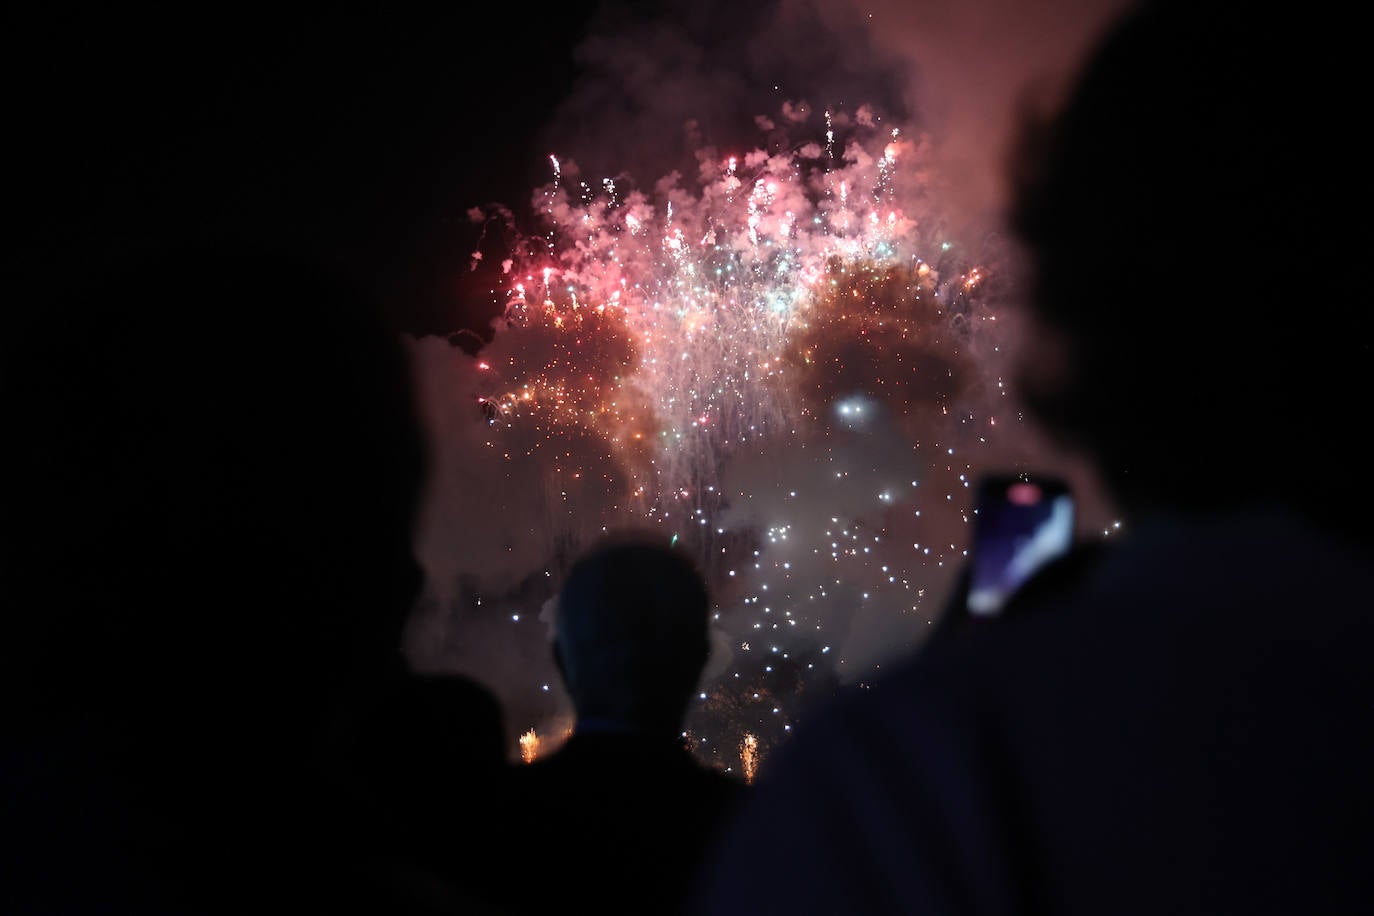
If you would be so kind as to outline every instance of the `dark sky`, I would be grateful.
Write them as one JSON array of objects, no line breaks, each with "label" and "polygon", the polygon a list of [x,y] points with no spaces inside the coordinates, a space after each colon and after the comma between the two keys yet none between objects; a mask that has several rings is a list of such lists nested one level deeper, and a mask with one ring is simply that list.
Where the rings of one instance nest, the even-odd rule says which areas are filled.
[{"label": "dark sky", "polygon": [[399,323],[411,331],[438,329],[447,321],[443,284],[468,251],[449,236],[468,230],[461,217],[464,207],[529,186],[546,163],[534,137],[571,81],[571,50],[581,33],[590,3],[438,5],[421,14],[334,12],[309,14],[279,4],[264,12],[157,9],[9,5],[3,30],[7,180],[8,265],[33,276],[70,274],[72,267],[147,244],[202,235],[237,235],[323,255],[345,265],[389,300]]}]

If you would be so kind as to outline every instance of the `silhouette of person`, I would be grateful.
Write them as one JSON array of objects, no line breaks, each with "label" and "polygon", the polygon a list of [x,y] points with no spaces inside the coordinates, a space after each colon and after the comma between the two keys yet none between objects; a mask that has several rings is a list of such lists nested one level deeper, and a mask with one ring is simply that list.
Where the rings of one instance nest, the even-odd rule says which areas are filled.
[{"label": "silhouette of person", "polygon": [[681,729],[709,654],[709,596],[699,572],[682,553],[654,535],[631,532],[607,537],[574,562],[558,595],[553,642],[556,663],[575,709],[572,734],[556,750],[527,764],[513,763],[508,783],[509,821],[516,831],[552,839],[533,862],[519,866],[526,879],[509,887],[516,913],[587,907],[603,913],[676,913],[688,897],[699,859],[723,819],[747,788],[743,781],[698,761],[687,748]]},{"label": "silhouette of person", "polygon": [[488,878],[482,855],[472,855],[473,841],[484,842],[488,824],[501,815],[499,788],[506,762],[504,714],[497,697],[483,684],[457,672],[401,672],[360,711],[349,758],[355,761],[353,805],[365,814],[364,822],[395,839],[379,866],[390,879],[383,886],[392,896],[386,904],[418,913],[497,913],[499,899],[489,903],[480,893]]},{"label": "silhouette of person", "polygon": [[[411,545],[413,516],[426,462],[403,351],[374,306],[321,265],[228,238],[161,248],[79,277],[53,277],[47,297],[28,299],[5,339],[1,393],[9,432],[5,454],[3,677],[8,746],[0,761],[7,857],[4,910],[13,913],[118,911],[224,913],[377,909],[388,912],[435,912],[462,898],[462,890],[438,880],[393,840],[365,778],[370,710],[405,699],[401,630],[421,582]],[[488,699],[443,691],[476,735],[491,722]],[[473,757],[491,752],[474,739]]]},{"label": "silhouette of person", "polygon": [[776,749],[713,853],[696,906],[701,913],[1099,914],[1357,912],[1374,899],[1374,729],[1367,727],[1374,698],[1374,573],[1367,525],[1370,495],[1350,430],[1370,405],[1368,294],[1361,279],[1370,175],[1349,102],[1365,68],[1357,26],[1344,8],[1320,2],[1275,19],[1214,2],[1147,2],[1132,9],[1103,35],[1056,116],[1029,129],[1016,158],[1010,222],[1026,251],[1031,309],[1039,327],[1023,348],[1022,394],[1047,428],[1091,457],[1124,514],[1124,531],[1085,561],[1033,579],[977,637],[940,640],[801,723],[790,743]]}]

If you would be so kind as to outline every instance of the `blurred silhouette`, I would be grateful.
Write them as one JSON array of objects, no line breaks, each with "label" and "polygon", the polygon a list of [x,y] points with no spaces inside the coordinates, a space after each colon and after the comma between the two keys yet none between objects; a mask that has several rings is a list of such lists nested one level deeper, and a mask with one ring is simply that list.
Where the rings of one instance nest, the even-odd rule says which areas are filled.
[{"label": "blurred silhouette", "polygon": [[382,689],[359,713],[348,757],[355,762],[353,803],[363,822],[391,839],[381,866],[391,909],[421,913],[498,913],[496,904],[482,895],[491,865],[485,860],[488,826],[503,813],[499,788],[506,762],[504,716],[497,697],[484,685],[461,674],[399,672],[387,689]]},{"label": "blurred silhouette", "polygon": [[[0,761],[7,856],[3,909],[9,913],[95,912],[204,913],[451,910],[462,892],[417,868],[384,816],[419,800],[382,797],[375,779],[399,779],[402,766],[378,773],[373,710],[411,708],[395,753],[421,754],[445,741],[432,703],[453,701],[475,736],[491,726],[489,697],[445,688],[434,695],[403,666],[399,634],[421,582],[410,544],[413,514],[426,463],[402,350],[371,304],[321,266],[229,239],[147,251],[101,271],[49,277],[47,289],[29,289],[4,341],[2,404],[8,425],[5,453],[3,680],[7,745]],[[468,751],[452,744],[441,751],[449,765]],[[415,770],[415,785],[434,785],[438,776]],[[492,753],[474,740],[473,758]]]},{"label": "blurred silhouette", "polygon": [[462,675],[451,673],[416,673],[397,678],[393,688],[381,694],[360,727],[359,779],[376,805],[399,826],[417,833],[448,832],[454,825],[455,810],[470,806],[473,801],[457,790],[470,779],[486,785],[498,778],[506,761],[503,714],[495,695],[486,687]]},{"label": "blurred silhouette", "polygon": [[512,764],[508,821],[516,833],[535,834],[543,841],[535,862],[519,866],[526,879],[510,885],[513,910],[524,913],[587,907],[601,913],[676,913],[688,895],[702,852],[747,785],[742,780],[698,762],[684,743],[683,723],[709,654],[708,593],[700,574],[681,552],[655,536],[625,533],[598,543],[572,566],[558,597],[554,641],[555,660],[575,708],[574,731],[558,749],[529,763]]},{"label": "blurred silhouette", "polygon": [[1125,515],[1123,532],[1035,575],[992,623],[930,644],[876,681],[815,713],[760,771],[749,799],[714,851],[700,913],[1347,913],[1366,909],[1374,891],[1374,730],[1367,724],[1374,699],[1374,570],[1369,547],[1370,492],[1350,429],[1370,406],[1368,293],[1357,274],[1365,259],[1370,175],[1349,100],[1365,69],[1358,29],[1344,8],[1317,2],[1276,20],[1214,2],[1156,2],[1137,7],[1104,35],[1058,115],[1028,127],[1016,160],[1011,224],[1026,247],[1035,335],[1026,341],[1020,391],[1047,428],[1091,458]]}]

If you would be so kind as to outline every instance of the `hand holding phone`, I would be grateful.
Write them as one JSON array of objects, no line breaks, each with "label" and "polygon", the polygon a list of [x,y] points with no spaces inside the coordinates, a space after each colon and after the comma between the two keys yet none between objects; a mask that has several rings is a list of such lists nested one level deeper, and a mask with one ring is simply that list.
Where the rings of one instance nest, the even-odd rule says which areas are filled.
[{"label": "hand holding phone", "polygon": [[1046,564],[1067,554],[1072,547],[1075,527],[1075,508],[1071,490],[1060,478],[1023,475],[993,475],[980,480],[977,491],[974,536],[965,610],[971,615],[987,617],[998,614],[1015,591]]}]

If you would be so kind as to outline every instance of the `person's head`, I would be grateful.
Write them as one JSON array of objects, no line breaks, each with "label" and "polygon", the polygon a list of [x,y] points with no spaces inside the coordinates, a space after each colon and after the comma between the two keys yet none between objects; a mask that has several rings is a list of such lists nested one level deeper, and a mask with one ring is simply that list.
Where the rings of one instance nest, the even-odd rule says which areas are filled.
[{"label": "person's head", "polygon": [[1033,411],[1052,430],[1096,459],[1103,478],[1127,511],[1148,506],[1199,512],[1241,504],[1282,506],[1318,514],[1369,498],[1349,485],[1351,431],[1370,405],[1368,292],[1362,279],[1370,182],[1355,86],[1363,85],[1362,29],[1337,5],[1319,2],[1277,15],[1228,3],[1167,1],[1142,4],[1106,34],[1055,120],[1028,128],[1014,166],[1011,224],[1030,257],[1032,316],[1063,352],[1029,352],[1021,387]]},{"label": "person's head", "polygon": [[554,652],[581,726],[594,721],[608,727],[642,732],[671,733],[680,727],[709,654],[709,599],[706,584],[695,565],[667,541],[650,534],[627,533],[602,540],[574,563],[558,596],[554,632]]},{"label": "person's head", "polygon": [[187,246],[128,262],[48,299],[29,301],[23,331],[6,341],[3,394],[12,435],[7,445],[7,576],[16,603],[7,615],[24,637],[10,642],[31,688],[68,713],[129,718],[178,736],[276,728],[297,735],[292,723],[327,697],[399,659],[399,632],[420,585],[410,528],[425,468],[403,350],[369,300],[316,265],[242,245]]}]

